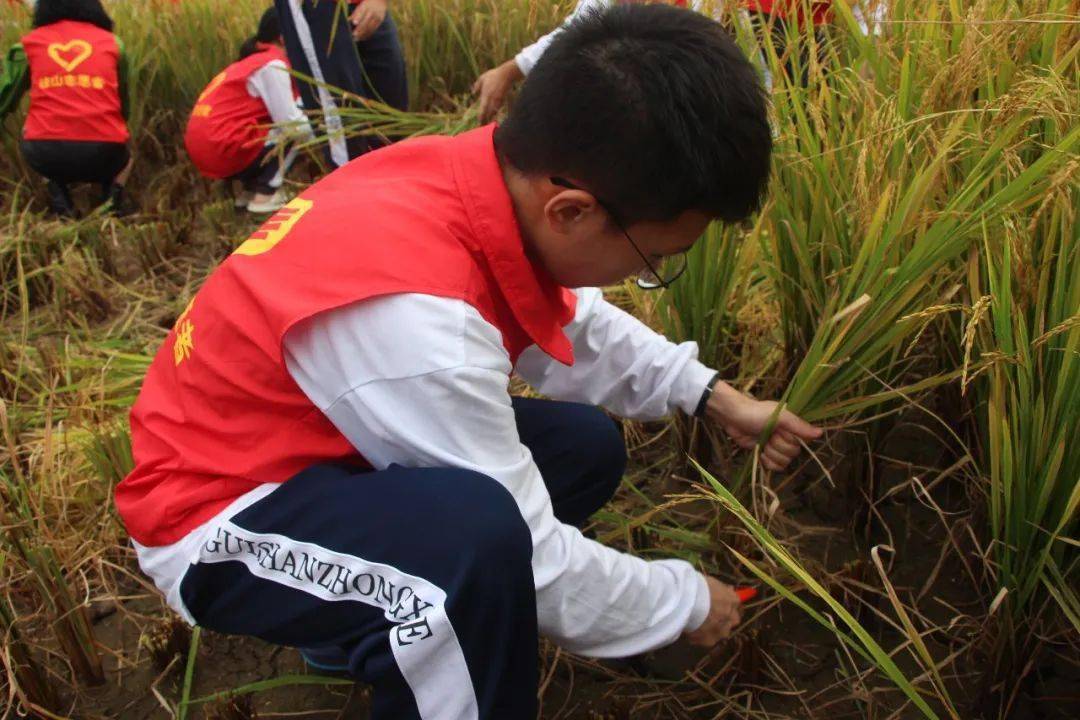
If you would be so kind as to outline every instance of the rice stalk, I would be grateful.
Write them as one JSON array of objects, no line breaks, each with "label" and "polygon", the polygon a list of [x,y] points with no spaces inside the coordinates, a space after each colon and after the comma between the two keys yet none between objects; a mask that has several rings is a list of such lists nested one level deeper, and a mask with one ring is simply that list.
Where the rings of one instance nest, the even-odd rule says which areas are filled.
[{"label": "rice stalk", "polygon": [[[1011,362],[996,362],[974,383],[980,406],[985,402],[986,413],[980,418],[994,556],[994,569],[1001,587],[1008,591],[1008,604],[1018,619],[1041,607],[1042,594],[1048,591],[1065,618],[1079,630],[1075,588],[1077,565],[1077,510],[1080,505],[1080,322],[1080,238],[1075,221],[1078,196],[1076,183],[1059,189],[1054,202],[1029,233],[993,232],[991,225],[984,228],[982,248],[969,265],[969,292],[991,296],[987,318],[974,329],[976,346],[983,354],[998,353]],[[1015,263],[1016,245],[1026,246],[1021,254],[1032,259],[1031,265]]]},{"label": "rice stalk", "polygon": [[9,552],[20,559],[30,572],[41,603],[46,610],[54,634],[78,679],[87,685],[99,685],[105,681],[103,668],[84,603],[79,601],[71,590],[64,566],[46,537],[38,531],[38,523],[28,491],[28,478],[20,467],[20,459],[9,425],[6,404],[0,399],[0,427],[6,446],[9,469],[0,468],[0,525],[3,529],[0,540]]},{"label": "rice stalk", "polygon": [[[56,696],[42,668],[34,659],[28,645],[17,629],[15,611],[6,597],[0,593],[0,636],[4,640],[0,645],[3,649],[0,661],[6,674],[7,680],[19,702],[27,708],[37,708],[52,709],[57,707]],[[0,570],[4,569],[4,555],[0,552]]]},{"label": "rice stalk", "polygon": [[[918,689],[896,663],[892,653],[885,651],[860,622],[815,579],[791,553],[742,504],[734,494],[701,466],[696,466],[708,486],[706,494],[735,517],[753,536],[761,553],[828,607],[828,614],[818,610],[745,555],[730,547],[729,551],[748,570],[784,598],[798,607],[836,636],[839,641],[896,686],[924,718],[935,720],[941,717],[927,702],[927,696],[935,698],[947,717],[960,720],[945,687],[934,682],[929,690]],[[924,667],[936,668],[937,664],[930,657],[913,626],[907,639],[918,652],[911,653],[912,659]],[[911,624],[908,619],[904,630]]]}]

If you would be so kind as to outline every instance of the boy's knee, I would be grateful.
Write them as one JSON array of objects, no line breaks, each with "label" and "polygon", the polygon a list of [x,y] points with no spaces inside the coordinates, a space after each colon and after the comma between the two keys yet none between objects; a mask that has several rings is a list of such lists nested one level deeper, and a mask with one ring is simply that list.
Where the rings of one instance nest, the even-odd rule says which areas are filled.
[{"label": "boy's knee", "polygon": [[455,484],[451,494],[456,498],[453,511],[458,514],[459,522],[455,523],[457,537],[447,539],[461,548],[462,555],[479,568],[489,572],[500,568],[511,569],[517,567],[531,568],[532,546],[531,533],[515,500],[508,490],[491,477],[473,471],[454,470],[446,480]]},{"label": "boy's knee", "polygon": [[597,482],[610,490],[612,495],[620,483],[627,463],[627,450],[621,430],[617,423],[598,408],[590,406],[581,406],[573,431],[580,449],[582,467],[591,467]]}]

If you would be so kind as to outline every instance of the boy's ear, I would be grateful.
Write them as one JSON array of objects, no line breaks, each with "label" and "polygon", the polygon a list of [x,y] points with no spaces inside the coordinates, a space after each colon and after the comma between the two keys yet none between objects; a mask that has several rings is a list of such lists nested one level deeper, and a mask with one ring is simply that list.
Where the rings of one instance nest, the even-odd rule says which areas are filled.
[{"label": "boy's ear", "polygon": [[557,193],[550,198],[545,205],[544,211],[548,221],[553,230],[566,235],[582,223],[587,221],[600,209],[592,195],[582,190],[568,189]]}]

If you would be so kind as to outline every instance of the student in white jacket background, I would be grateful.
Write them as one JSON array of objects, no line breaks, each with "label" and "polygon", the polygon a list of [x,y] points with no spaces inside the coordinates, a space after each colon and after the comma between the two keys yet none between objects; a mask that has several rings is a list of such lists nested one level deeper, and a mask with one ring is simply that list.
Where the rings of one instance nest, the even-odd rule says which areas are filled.
[{"label": "student in white jacket background", "polygon": [[[477,98],[480,121],[485,122],[492,120],[501,108],[515,85],[529,73],[554,39],[571,23],[591,12],[597,12],[616,4],[641,0],[578,0],[576,7],[561,25],[518,52],[515,57],[481,74],[476,81],[472,89]],[[888,9],[885,0],[866,2],[855,2],[852,10],[863,34],[879,34]],[[724,0],[671,0],[670,4],[684,6],[709,15],[719,21],[724,7]],[[764,58],[760,54],[756,60],[761,67],[767,89],[771,90],[772,83],[771,73],[765,65]],[[738,18],[749,27],[750,17],[746,10],[742,10]]]}]

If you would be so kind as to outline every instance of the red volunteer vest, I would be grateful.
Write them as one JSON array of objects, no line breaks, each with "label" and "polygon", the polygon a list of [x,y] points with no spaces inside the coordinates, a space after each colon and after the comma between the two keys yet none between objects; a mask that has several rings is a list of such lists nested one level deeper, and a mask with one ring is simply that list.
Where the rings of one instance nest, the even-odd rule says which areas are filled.
[{"label": "red volunteer vest", "polygon": [[187,150],[196,168],[206,177],[222,179],[238,174],[256,161],[266,141],[271,117],[262,99],[251,95],[247,89],[247,80],[256,72],[272,61],[279,60],[289,66],[284,52],[276,46],[260,44],[259,51],[230,65],[213,79],[199,96],[188,122],[184,139]]},{"label": "red volunteer vest", "polygon": [[123,117],[119,88],[119,46],[114,34],[89,23],[64,20],[34,29],[21,39],[30,69],[30,104],[22,135],[26,140],[69,140],[125,143],[130,137]]},{"label": "red volunteer vest", "polygon": [[[803,0],[747,0],[747,6],[750,11],[755,11],[764,14],[774,14],[780,18],[787,18],[793,15],[797,15],[799,23],[803,24],[805,16]],[[811,9],[811,18],[814,25],[827,24],[830,20],[830,12],[832,0],[821,1],[817,0],[811,0],[805,4]]]},{"label": "red volunteer vest", "polygon": [[366,464],[351,445],[301,391],[287,371],[280,345],[292,325],[323,311],[380,295],[415,292],[465,300],[500,330],[512,361],[531,343],[566,365],[573,361],[571,344],[561,329],[574,317],[574,296],[528,262],[493,145],[493,125],[455,137],[431,137],[405,141],[365,155],[327,176],[278,212],[213,272],[177,321],[153,361],[130,416],[135,468],[117,487],[116,504],[132,538],[146,546],[172,544],[260,483],[284,481],[314,463],[338,461]]}]

